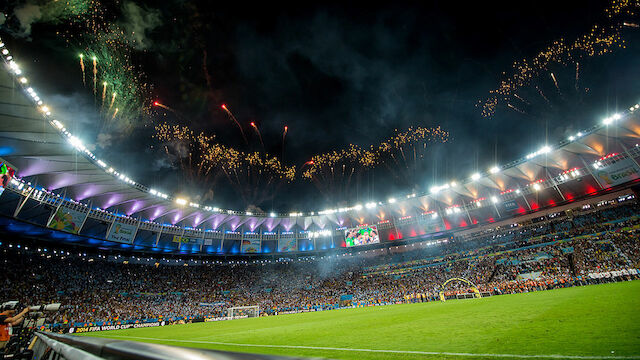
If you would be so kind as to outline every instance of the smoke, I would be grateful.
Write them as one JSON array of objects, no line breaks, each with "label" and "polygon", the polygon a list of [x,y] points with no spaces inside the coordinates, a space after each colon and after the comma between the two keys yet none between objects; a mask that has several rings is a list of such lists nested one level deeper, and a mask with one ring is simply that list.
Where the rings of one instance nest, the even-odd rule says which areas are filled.
[{"label": "smoke", "polygon": [[67,128],[76,133],[80,132],[81,129],[85,131],[84,136],[86,140],[97,137],[98,132],[95,124],[100,124],[100,116],[95,107],[91,98],[85,94],[78,92],[74,92],[69,94],[63,94],[55,93],[45,94],[48,104],[59,119],[64,122]]},{"label": "smoke", "polygon": [[178,167],[171,163],[169,160],[164,157],[156,157],[153,161],[151,165],[151,169],[155,172],[157,171],[176,170],[178,169]]},{"label": "smoke", "polygon": [[0,26],[4,24],[6,20],[6,15],[4,13],[0,13]]},{"label": "smoke", "polygon": [[28,3],[14,9],[14,14],[16,18],[17,18],[20,24],[21,36],[28,36],[31,34],[32,26],[35,22],[39,21],[42,17],[42,12],[40,6]]},{"label": "smoke", "polygon": [[112,134],[101,132],[103,133],[98,134],[97,138],[96,143],[100,148],[104,149],[108,148],[112,144],[113,138]]},{"label": "smoke", "polygon": [[265,212],[261,207],[251,204],[247,206],[246,211],[257,213],[263,213]]},{"label": "smoke", "polygon": [[160,11],[156,9],[145,9],[133,2],[125,2],[122,8],[124,19],[121,25],[129,36],[131,40],[132,46],[136,49],[141,50],[150,49],[154,42],[147,37],[148,33],[152,31],[162,24]]}]

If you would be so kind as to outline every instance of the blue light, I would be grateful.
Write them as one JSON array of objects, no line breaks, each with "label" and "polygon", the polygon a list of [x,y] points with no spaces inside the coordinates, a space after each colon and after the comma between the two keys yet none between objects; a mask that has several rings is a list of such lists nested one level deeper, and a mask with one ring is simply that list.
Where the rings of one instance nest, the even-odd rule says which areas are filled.
[{"label": "blue light", "polygon": [[0,156],[4,156],[9,155],[14,153],[14,148],[7,146],[0,146]]}]

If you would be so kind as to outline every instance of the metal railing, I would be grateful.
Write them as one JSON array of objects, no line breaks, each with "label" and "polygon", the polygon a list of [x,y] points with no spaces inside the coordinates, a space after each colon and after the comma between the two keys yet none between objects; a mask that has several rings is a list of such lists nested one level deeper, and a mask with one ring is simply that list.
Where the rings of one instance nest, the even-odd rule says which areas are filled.
[{"label": "metal railing", "polygon": [[257,354],[242,353],[182,347],[122,340],[102,338],[67,335],[45,332],[37,332],[35,341],[33,345],[33,360],[100,360],[104,359],[115,360],[131,359],[138,360],[235,360],[239,359],[248,360],[280,360],[303,359],[299,358]]}]

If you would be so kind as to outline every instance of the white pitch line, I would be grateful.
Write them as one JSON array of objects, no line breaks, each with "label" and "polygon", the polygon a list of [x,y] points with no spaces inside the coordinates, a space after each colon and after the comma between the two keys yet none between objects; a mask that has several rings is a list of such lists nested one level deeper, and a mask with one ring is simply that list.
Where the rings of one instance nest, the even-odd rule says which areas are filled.
[{"label": "white pitch line", "polygon": [[103,337],[113,337],[131,339],[178,342],[185,343],[196,343],[228,346],[249,347],[282,348],[295,349],[316,350],[339,351],[361,352],[411,354],[422,355],[457,356],[464,357],[484,357],[507,358],[539,358],[562,359],[596,360],[617,359],[640,359],[640,355],[636,356],[592,356],[570,355],[559,355],[555,354],[541,355],[509,354],[471,353],[447,352],[419,351],[388,350],[382,349],[341,348],[333,347],[306,346],[294,345],[249,344],[239,343],[231,343],[212,341],[187,340],[158,338],[141,337],[117,335],[107,335]]}]

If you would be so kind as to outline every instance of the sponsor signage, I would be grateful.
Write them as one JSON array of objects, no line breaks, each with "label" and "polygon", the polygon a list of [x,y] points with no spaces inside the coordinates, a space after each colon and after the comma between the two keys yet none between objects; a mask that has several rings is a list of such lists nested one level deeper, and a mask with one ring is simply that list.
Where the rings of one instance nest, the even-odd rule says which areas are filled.
[{"label": "sponsor signage", "polygon": [[282,239],[278,239],[278,251],[281,252],[286,252],[297,251],[297,240],[294,238],[280,238]]},{"label": "sponsor signage", "polygon": [[515,200],[510,200],[505,202],[504,203],[504,208],[509,211],[513,210],[518,209],[519,205],[518,204]]},{"label": "sponsor signage", "polygon": [[122,223],[122,222],[115,221],[110,229],[106,239],[110,241],[125,243],[132,243],[137,229],[136,225]]},{"label": "sponsor signage", "polygon": [[596,170],[595,173],[603,187],[607,188],[640,178],[640,169],[633,160],[626,158],[607,166],[602,167]]},{"label": "sponsor signage", "polygon": [[260,239],[245,239],[243,240],[242,241],[242,247],[241,249],[242,253],[259,253],[261,248],[261,243]]},{"label": "sponsor signage", "polygon": [[202,240],[197,238],[193,238],[189,237],[174,235],[172,241],[175,242],[185,244],[198,244],[202,243]]},{"label": "sponsor signage", "polygon": [[68,329],[68,333],[81,333],[101,331],[116,330],[126,329],[133,328],[138,328],[157,327],[165,325],[165,320],[161,322],[142,323],[134,324],[107,325],[99,326],[73,327]]},{"label": "sponsor signage", "polygon": [[88,212],[79,211],[74,209],[69,208],[65,206],[60,206],[55,212],[46,226],[55,230],[60,230],[76,234],[79,232],[81,226],[85,219],[88,214]]}]

